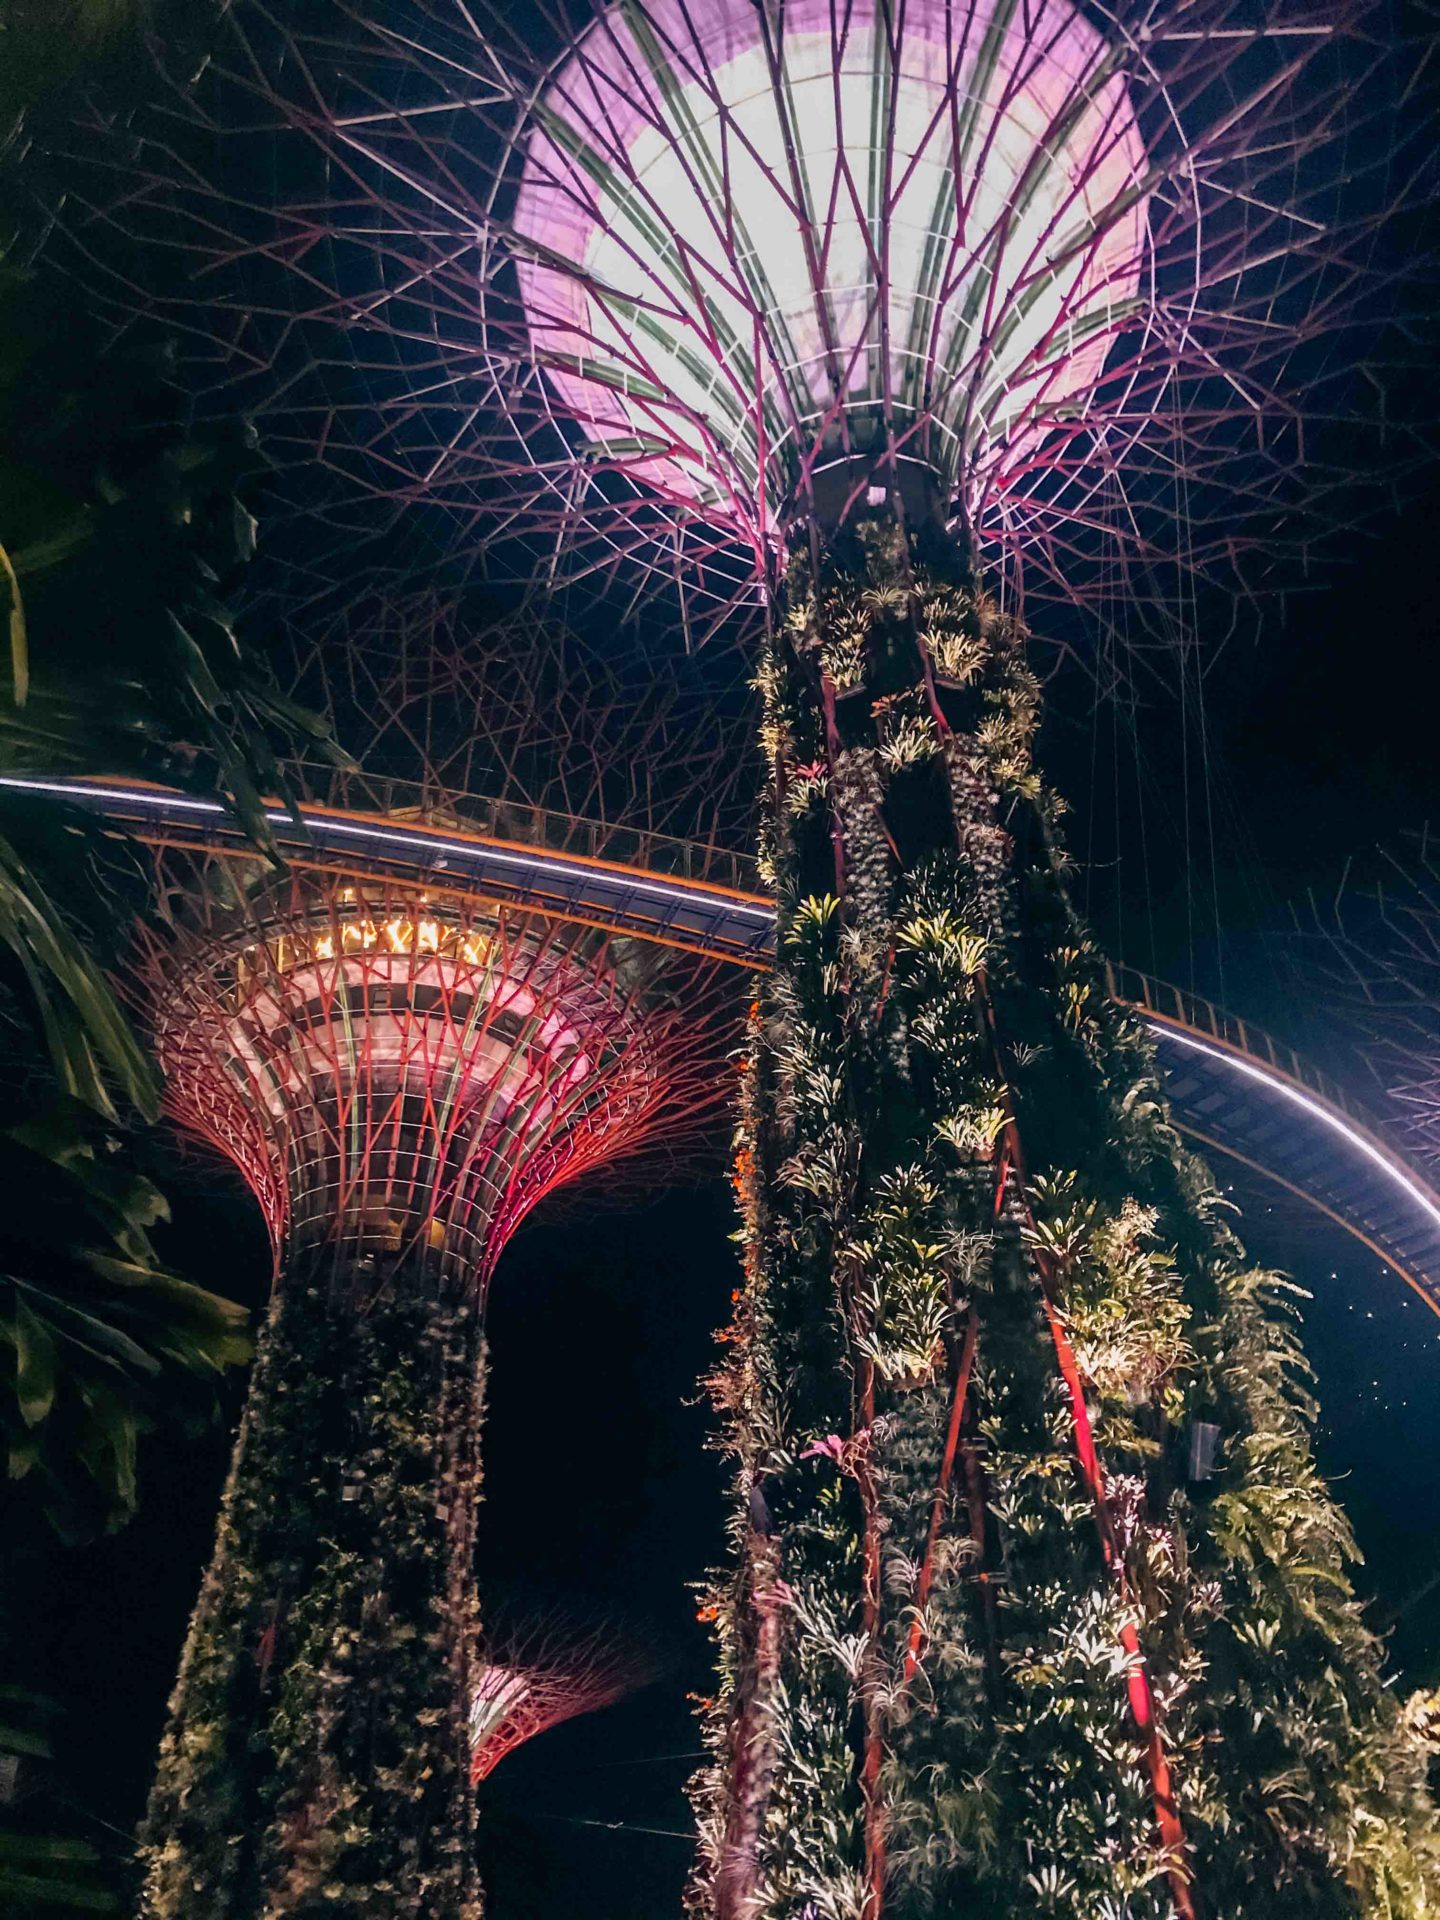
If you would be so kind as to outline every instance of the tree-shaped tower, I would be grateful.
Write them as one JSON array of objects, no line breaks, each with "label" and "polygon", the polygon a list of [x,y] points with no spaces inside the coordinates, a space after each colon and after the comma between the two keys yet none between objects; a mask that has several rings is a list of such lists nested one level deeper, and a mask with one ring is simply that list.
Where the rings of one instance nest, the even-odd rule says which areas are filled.
[{"label": "tree-shaped tower", "polygon": [[[712,1596],[723,1664],[696,1905],[719,1920],[844,1920],[959,1912],[1135,1920],[1427,1913],[1436,1839],[1420,1749],[1387,1691],[1349,1584],[1350,1538],[1310,1459],[1302,1369],[1202,1170],[1179,1150],[1141,1032],[1104,1002],[1102,965],[1068,904],[1055,801],[1029,759],[1040,697],[1017,612],[1048,600],[1163,632],[1189,608],[1310,554],[1357,469],[1368,396],[1385,396],[1378,279],[1415,236],[1384,221],[1425,179],[1376,18],[1328,3],[1260,16],[1231,0],[1112,9],[1079,0],[631,0],[575,12],[409,1],[290,19],[242,5],[206,82],[212,117],[239,94],[319,165],[292,207],[258,222],[248,181],[173,170],[123,203],[127,227],[193,207],[195,231],[242,287],[225,332],[225,378],[269,402],[272,437],[372,494],[474,521],[495,574],[539,554],[547,580],[674,596],[690,638],[763,607],[764,865],[779,898],[778,964],[753,1017],[738,1168],[748,1274],[718,1394],[739,1464],[733,1570]],[[362,370],[348,417],[333,393],[340,330]],[[1386,453],[1387,483],[1414,455],[1404,426]]]},{"label": "tree-shaped tower", "polygon": [[724,1039],[703,965],[563,919],[510,910],[403,875],[398,857],[258,879],[255,861],[173,848],[156,851],[158,916],[142,929],[134,976],[178,1124],[229,1157],[258,1197],[276,1250],[277,1277],[211,1562],[189,1637],[148,1819],[146,1913],[211,1915],[316,1912],[362,1887],[365,1912],[401,1914],[477,1913],[470,1754],[472,1703],[482,1679],[473,1595],[486,1287],[508,1237],[543,1196],[647,1146],[683,1145],[722,1096]]},{"label": "tree-shaped tower", "polygon": [[554,1609],[522,1617],[508,1612],[487,1620],[483,1644],[483,1660],[472,1697],[470,1724],[474,1780],[481,1782],[515,1748],[562,1722],[616,1703],[654,1679],[658,1665],[641,1644],[611,1622],[585,1623],[562,1611]]}]

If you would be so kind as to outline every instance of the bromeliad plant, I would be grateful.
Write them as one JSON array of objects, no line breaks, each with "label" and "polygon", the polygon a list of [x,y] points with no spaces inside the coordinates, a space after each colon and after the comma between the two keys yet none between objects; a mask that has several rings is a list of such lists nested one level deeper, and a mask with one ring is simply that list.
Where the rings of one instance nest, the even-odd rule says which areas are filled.
[{"label": "bromeliad plant", "polygon": [[1432,1723],[1392,1700],[1351,1588],[1354,1542],[1312,1464],[1305,1368],[1279,1280],[1250,1270],[1203,1168],[1179,1146],[1139,1023],[1107,1001],[1102,963],[1068,906],[1056,800],[1030,765],[1040,695],[1017,627],[979,589],[936,520],[905,526],[889,504],[793,557],[760,679],[773,792],[765,857],[779,902],[778,965],[753,1005],[736,1168],[747,1276],[714,1389],[738,1468],[733,1571],[704,1595],[718,1637],[723,1687],[706,1725],[715,1760],[697,1783],[704,1853],[692,1901],[714,1920],[865,1920],[960,1913],[1134,1920],[1420,1916],[1435,1911],[1440,1835],[1425,1783]]}]

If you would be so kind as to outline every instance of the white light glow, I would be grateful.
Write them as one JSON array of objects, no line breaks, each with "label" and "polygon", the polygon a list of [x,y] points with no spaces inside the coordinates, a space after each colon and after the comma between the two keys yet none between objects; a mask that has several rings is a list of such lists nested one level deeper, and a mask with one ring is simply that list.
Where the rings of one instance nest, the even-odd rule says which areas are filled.
[{"label": "white light glow", "polygon": [[603,12],[553,79],[536,113],[513,223],[524,242],[518,273],[534,350],[563,406],[594,443],[621,445],[658,488],[756,532],[815,454],[834,443],[841,413],[856,446],[880,417],[903,439],[908,423],[929,422],[906,448],[957,483],[1001,454],[1016,460],[1056,423],[1081,412],[1118,331],[1131,317],[1148,258],[1144,147],[1105,43],[1066,0],[911,0],[901,9],[866,0],[789,0],[782,11],[741,0],[647,0]]}]

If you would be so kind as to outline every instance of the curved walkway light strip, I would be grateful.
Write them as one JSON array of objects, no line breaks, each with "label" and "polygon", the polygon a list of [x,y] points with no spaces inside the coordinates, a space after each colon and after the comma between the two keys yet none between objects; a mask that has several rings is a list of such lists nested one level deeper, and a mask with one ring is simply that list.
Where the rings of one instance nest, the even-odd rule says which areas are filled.
[{"label": "curved walkway light strip", "polygon": [[[343,867],[346,844],[365,849],[367,871],[373,871],[376,859],[391,860],[411,879],[419,872],[440,887],[478,887],[505,900],[564,913],[566,917],[757,968],[767,968],[773,943],[774,909],[765,898],[706,880],[698,884],[659,872],[460,829],[438,833],[425,824],[412,826],[350,810],[343,813],[306,803],[297,818],[285,809],[267,809],[265,818],[277,831],[277,840],[295,857]],[[224,805],[139,782],[35,777],[0,777],[0,788],[40,793],[75,802],[118,822],[244,850],[247,845]],[[676,850],[704,858],[703,851],[674,841]]]},{"label": "curved walkway light strip", "polygon": [[[1152,1029],[1177,1125],[1206,1147],[1240,1160],[1339,1224],[1393,1269],[1440,1317],[1440,1196],[1379,1138],[1341,1093],[1256,1029],[1138,973],[1115,969],[1110,980],[1113,998],[1134,1008]],[[299,861],[343,869],[348,848],[363,849],[369,871],[379,858],[446,889],[471,890],[755,969],[767,969],[773,948],[774,909],[765,897],[703,878],[672,878],[654,869],[512,841],[468,828],[446,829],[304,803],[297,818],[281,808],[266,810],[281,843]],[[137,782],[0,776],[0,787],[66,799],[155,838],[212,844],[240,855],[249,847],[221,803]],[[705,872],[708,854],[677,842],[672,849],[680,865]]]},{"label": "curved walkway light strip", "polygon": [[[1440,1202],[1422,1182],[1353,1120],[1276,1071],[1199,1038],[1149,1012],[1144,1014],[1157,1038],[1162,1064],[1170,1048],[1178,1047],[1206,1057],[1263,1088],[1265,1100],[1288,1102],[1312,1124],[1327,1130],[1343,1144],[1344,1151],[1365,1163],[1379,1182],[1390,1186],[1417,1215],[1430,1254],[1427,1273],[1410,1272],[1398,1253],[1385,1244],[1384,1224],[1328,1204],[1323,1196],[1286,1177],[1285,1171],[1249,1157],[1237,1146],[1190,1123],[1184,1102],[1176,1103],[1177,1124],[1205,1143],[1234,1157],[1271,1178],[1334,1219],[1390,1264],[1440,1317]],[[1174,1102],[1174,1073],[1166,1071],[1167,1088]]]}]

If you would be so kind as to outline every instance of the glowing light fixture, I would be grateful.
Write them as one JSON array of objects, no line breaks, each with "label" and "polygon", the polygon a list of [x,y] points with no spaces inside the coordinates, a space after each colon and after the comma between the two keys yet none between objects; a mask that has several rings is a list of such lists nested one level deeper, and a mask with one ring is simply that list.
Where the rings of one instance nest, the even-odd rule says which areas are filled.
[{"label": "glowing light fixture", "polygon": [[692,500],[753,537],[825,461],[895,439],[952,487],[1030,445],[1092,392],[1117,331],[1135,316],[1148,256],[1144,150],[1114,51],[1066,0],[995,0],[963,7],[917,0],[902,8],[808,0],[785,6],[783,36],[753,0],[649,0],[645,8],[610,7],[589,27],[543,93],[529,140],[513,225],[526,243],[517,268],[535,354],[557,395],[599,454],[612,450],[671,498]]}]

